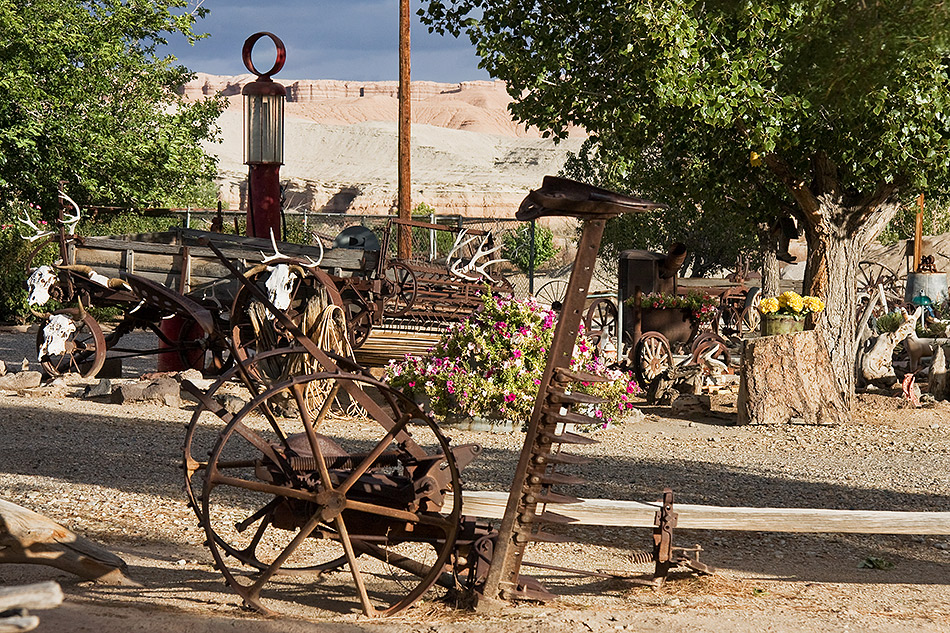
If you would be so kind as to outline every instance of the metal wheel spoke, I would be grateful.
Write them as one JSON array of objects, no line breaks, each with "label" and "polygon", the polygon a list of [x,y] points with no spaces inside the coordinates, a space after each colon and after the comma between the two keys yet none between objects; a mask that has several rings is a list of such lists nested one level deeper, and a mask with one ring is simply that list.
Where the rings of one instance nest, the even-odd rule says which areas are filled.
[{"label": "metal wheel spoke", "polygon": [[208,469],[207,481],[211,487],[224,485],[251,491],[271,494],[276,496],[293,498],[311,502],[316,502],[316,495],[310,492],[282,486],[239,478],[224,476],[217,473],[216,469]]},{"label": "metal wheel spoke", "polygon": [[400,420],[396,421],[393,426],[376,445],[373,449],[353,471],[343,483],[338,487],[338,491],[344,494],[355,484],[360,477],[366,473],[375,461],[390,445],[394,439],[405,427],[409,421],[409,417],[404,415]]},{"label": "metal wheel spoke", "polygon": [[315,425],[323,420],[332,404],[333,398],[339,387],[335,383],[323,404],[316,420],[312,416],[306,401],[306,387],[301,384],[295,384],[290,387],[300,413],[311,453],[315,458],[320,476],[320,488],[326,490],[333,490],[326,461],[315,431]]},{"label": "metal wheel spoke", "polygon": [[365,615],[372,617],[378,614],[376,609],[370,601],[359,566],[356,555],[345,524],[341,516],[337,516],[335,521],[345,553],[360,599]]},{"label": "metal wheel spoke", "polygon": [[320,521],[319,515],[312,516],[295,536],[291,542],[287,545],[267,568],[262,572],[249,589],[252,596],[257,597],[263,585],[267,582],[279,571],[281,567],[306,538],[315,530]]}]

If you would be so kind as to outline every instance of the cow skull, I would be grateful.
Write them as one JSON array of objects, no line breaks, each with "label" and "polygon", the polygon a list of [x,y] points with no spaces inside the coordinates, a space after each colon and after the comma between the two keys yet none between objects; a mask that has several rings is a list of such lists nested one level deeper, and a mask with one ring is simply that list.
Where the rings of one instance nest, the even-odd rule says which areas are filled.
[{"label": "cow skull", "polygon": [[50,300],[50,289],[56,284],[58,277],[52,267],[45,265],[39,267],[33,271],[27,281],[29,290],[28,305],[42,306]]},{"label": "cow skull", "polygon": [[294,272],[289,264],[279,264],[275,266],[268,266],[267,269],[270,273],[265,285],[268,292],[268,298],[278,310],[285,310],[290,306],[294,280]]},{"label": "cow skull", "polygon": [[69,316],[61,314],[55,314],[50,317],[49,321],[43,330],[44,338],[38,352],[38,360],[42,360],[44,357],[60,355],[65,353],[68,339],[76,330],[76,326]]}]

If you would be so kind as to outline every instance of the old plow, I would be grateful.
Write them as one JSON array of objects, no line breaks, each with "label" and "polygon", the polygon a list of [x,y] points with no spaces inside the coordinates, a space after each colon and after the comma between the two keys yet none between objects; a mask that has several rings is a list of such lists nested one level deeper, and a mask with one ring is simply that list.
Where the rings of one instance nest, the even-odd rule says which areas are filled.
[{"label": "old plow", "polygon": [[[581,500],[553,488],[583,482],[562,470],[585,460],[560,449],[565,446],[592,443],[588,437],[565,431],[565,425],[595,422],[572,409],[593,403],[592,396],[572,391],[572,385],[602,378],[568,370],[605,222],[623,212],[645,212],[659,205],[550,176],[525,201],[517,216],[523,220],[552,215],[578,217],[583,227],[576,261],[500,526],[496,527],[465,515],[460,472],[482,452],[478,445],[452,446],[432,417],[404,394],[379,381],[343,353],[329,351],[304,332],[299,321],[274,304],[260,285],[241,273],[213,243],[209,245],[242,284],[241,292],[266,308],[275,325],[288,335],[286,344],[259,350],[253,355],[235,354],[236,364],[207,389],[185,385],[199,403],[185,437],[184,462],[186,492],[204,530],[216,566],[247,606],[262,612],[279,612],[284,601],[358,602],[367,616],[394,614],[412,604],[436,583],[477,597],[480,605],[514,598],[543,599],[551,596],[541,584],[519,573],[526,548],[533,541],[562,540],[544,530],[547,524],[572,522],[569,507]],[[670,566],[682,560],[701,570],[701,564],[674,552],[671,538],[676,519],[669,493],[656,509],[653,550],[635,555],[636,561],[656,563],[656,577],[644,580],[650,585],[661,582]],[[236,379],[251,396],[232,407],[226,395]],[[273,366],[296,366],[298,371],[274,373]],[[332,311],[338,297],[320,303]]]}]

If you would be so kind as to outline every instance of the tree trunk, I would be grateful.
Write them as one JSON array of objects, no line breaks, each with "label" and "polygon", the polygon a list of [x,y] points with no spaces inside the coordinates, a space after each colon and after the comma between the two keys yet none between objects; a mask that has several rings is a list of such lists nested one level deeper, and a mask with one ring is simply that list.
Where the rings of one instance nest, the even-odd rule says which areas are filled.
[{"label": "tree trunk", "polygon": [[843,191],[834,163],[825,154],[818,152],[812,158],[811,184],[807,184],[777,155],[768,155],[766,162],[779,179],[784,182],[799,205],[796,214],[802,222],[808,249],[803,293],[819,297],[825,302],[825,310],[814,318],[816,327],[825,339],[838,387],[848,408],[852,407],[857,377],[856,366],[856,282],[859,264],[865,246],[877,236],[899,209],[897,182],[881,183],[873,194],[867,195]]},{"label": "tree trunk", "polygon": [[[855,363],[856,353],[855,332],[856,280],[864,242],[857,236],[848,236],[825,220],[820,227],[807,226],[805,233],[808,246],[808,256],[804,286],[804,294],[820,297],[825,303],[825,310],[817,316],[815,326],[823,334],[831,359],[831,366],[843,398],[849,409],[852,404],[856,382]],[[823,213],[824,218],[830,217],[830,213]]]},{"label": "tree trunk", "polygon": [[779,289],[780,272],[777,254],[777,245],[770,239],[762,248],[761,291],[761,297],[768,297],[780,295]]}]

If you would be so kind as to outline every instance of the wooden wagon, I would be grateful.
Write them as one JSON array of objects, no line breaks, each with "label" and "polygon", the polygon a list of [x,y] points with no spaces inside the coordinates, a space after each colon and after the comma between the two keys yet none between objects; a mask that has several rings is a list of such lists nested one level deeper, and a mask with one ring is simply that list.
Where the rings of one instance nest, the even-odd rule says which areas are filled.
[{"label": "wooden wagon", "polygon": [[[98,374],[108,358],[166,354],[176,355],[182,366],[195,367],[207,373],[218,373],[230,364],[227,338],[247,323],[246,305],[240,304],[239,282],[204,242],[212,239],[238,268],[254,275],[254,265],[276,246],[268,240],[212,233],[181,228],[172,231],[104,237],[60,236],[61,262],[54,267],[56,278],[50,296],[69,306],[47,315],[37,337],[38,359],[51,376],[73,371],[88,377]],[[341,274],[363,269],[370,254],[339,248],[322,253],[320,247],[276,243],[282,257],[270,259],[270,263],[307,262],[322,256],[323,263]],[[309,266],[294,291],[295,295],[320,288],[335,287],[324,272]],[[144,350],[121,346],[121,338],[137,329],[153,332],[158,338],[158,347]],[[107,334],[88,309],[92,307],[117,309],[120,314],[117,324]],[[57,322],[67,330],[59,344],[50,349],[50,330]],[[245,332],[241,346],[255,345],[256,339]]]}]

